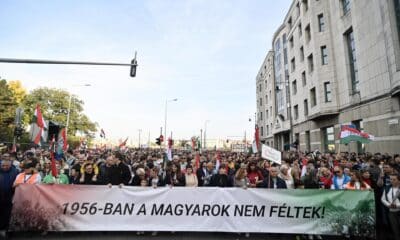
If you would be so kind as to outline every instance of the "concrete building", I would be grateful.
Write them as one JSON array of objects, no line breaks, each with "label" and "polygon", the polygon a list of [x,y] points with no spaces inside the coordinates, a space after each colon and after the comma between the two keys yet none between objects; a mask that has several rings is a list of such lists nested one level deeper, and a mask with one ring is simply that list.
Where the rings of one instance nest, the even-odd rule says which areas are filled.
[{"label": "concrete building", "polygon": [[275,85],[273,65],[274,59],[274,55],[273,51],[269,51],[257,75],[257,89],[256,93],[257,99],[257,124],[260,130],[260,138],[261,142],[266,144],[273,147],[274,143],[273,130],[272,132],[273,127],[275,112],[275,96],[274,98],[275,90]]},{"label": "concrete building", "polygon": [[[266,69],[273,68],[275,80],[275,91],[272,95],[275,99],[275,112],[273,116],[274,121],[272,133],[274,137],[274,147],[282,150],[291,143],[298,140],[300,150],[309,151],[318,149],[322,151],[340,151],[400,153],[400,45],[399,41],[400,29],[400,0],[332,0],[328,1],[304,0],[294,0],[283,22],[274,35],[272,45],[274,59],[273,63],[267,62]],[[359,129],[375,136],[375,140],[368,144],[351,143],[339,146],[340,125],[354,123]],[[257,76],[257,87],[259,85],[261,69]],[[259,113],[261,108],[257,102]]]}]

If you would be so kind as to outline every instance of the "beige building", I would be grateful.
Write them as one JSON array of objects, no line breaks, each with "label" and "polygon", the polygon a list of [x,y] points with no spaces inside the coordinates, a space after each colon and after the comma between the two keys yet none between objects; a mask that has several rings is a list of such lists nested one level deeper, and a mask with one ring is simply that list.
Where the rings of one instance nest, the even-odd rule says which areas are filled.
[{"label": "beige building", "polygon": [[[400,147],[400,45],[399,41],[400,25],[400,0],[318,0],[294,0],[282,24],[273,36],[273,51],[266,56],[274,55],[273,62],[264,62],[257,76],[257,88],[260,84],[262,68],[274,70],[275,83],[264,87],[272,88],[272,97],[271,102],[275,102],[273,118],[273,146],[281,150],[298,140],[300,150],[338,151],[339,147],[339,137],[340,125],[352,123],[362,130],[375,136],[375,141],[364,145],[355,143],[340,146],[340,151],[400,153]],[[259,113],[262,108],[259,102],[261,92],[257,92],[257,108]],[[264,126],[268,123],[259,119],[259,124]],[[272,139],[269,135],[262,139]]]}]

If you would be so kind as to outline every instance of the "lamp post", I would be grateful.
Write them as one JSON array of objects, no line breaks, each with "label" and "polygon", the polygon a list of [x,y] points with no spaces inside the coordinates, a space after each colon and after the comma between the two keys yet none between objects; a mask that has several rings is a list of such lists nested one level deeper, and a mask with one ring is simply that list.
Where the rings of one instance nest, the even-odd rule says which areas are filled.
[{"label": "lamp post", "polygon": [[141,146],[141,142],[140,144],[141,140],[141,133],[142,129],[138,129],[138,136],[139,134],[138,143],[138,147],[140,150]]},{"label": "lamp post", "polygon": [[168,140],[166,133],[167,135],[167,112],[168,102],[175,102],[179,99],[175,98],[173,99],[169,99],[168,101],[168,98],[165,102],[165,117],[164,121],[165,119],[164,124],[164,142],[165,146],[167,146],[166,141],[167,143],[167,138]]},{"label": "lamp post", "polygon": [[204,148],[207,149],[206,141],[207,127],[207,123],[211,121],[210,120],[206,120],[205,122],[204,135]]},{"label": "lamp post", "polygon": [[[67,117],[66,126],[65,130],[67,136],[68,135],[68,131],[70,118],[71,107],[72,99],[72,93],[69,93],[69,99],[68,106]],[[76,87],[89,87],[92,85],[90,84],[86,84],[82,85],[73,85]]]}]

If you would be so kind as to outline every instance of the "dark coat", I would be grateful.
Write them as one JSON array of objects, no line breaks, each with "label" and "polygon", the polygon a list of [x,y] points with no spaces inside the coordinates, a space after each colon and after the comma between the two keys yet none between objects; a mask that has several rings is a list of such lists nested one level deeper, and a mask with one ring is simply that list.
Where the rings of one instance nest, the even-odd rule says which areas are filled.
[{"label": "dark coat", "polygon": [[170,173],[167,172],[166,176],[164,180],[164,181],[166,185],[179,186],[186,186],[186,182],[185,175],[181,174],[180,176],[176,176],[176,181],[174,181],[174,174]]},{"label": "dark coat", "polygon": [[[262,188],[274,188],[274,183],[272,178],[265,178],[262,182],[257,185],[257,187]],[[277,189],[286,189],[287,187],[286,182],[282,179],[278,177],[276,177],[276,183]]]},{"label": "dark coat", "polygon": [[224,174],[216,174],[211,177],[210,184],[209,186],[220,187],[232,187],[233,185],[232,179],[228,175]]},{"label": "dark coat", "polygon": [[100,176],[102,184],[108,184],[117,185],[121,184],[128,185],[131,178],[131,174],[128,166],[121,162],[117,165],[114,165],[109,167],[105,166],[100,168]]}]

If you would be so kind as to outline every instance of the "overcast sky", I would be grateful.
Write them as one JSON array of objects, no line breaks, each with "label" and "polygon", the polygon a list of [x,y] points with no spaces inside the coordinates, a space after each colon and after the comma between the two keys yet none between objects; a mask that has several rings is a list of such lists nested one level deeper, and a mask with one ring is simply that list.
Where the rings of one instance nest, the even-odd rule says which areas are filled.
[{"label": "overcast sky", "polygon": [[[128,63],[133,58],[134,50],[138,51],[138,61],[137,78],[131,78],[127,67],[58,66],[46,65],[0,64],[0,76],[8,80],[20,80],[28,90],[43,86],[67,89],[81,98],[85,103],[85,111],[92,121],[96,121],[110,138],[119,139],[129,136],[134,140],[138,138],[138,129],[142,129],[142,137],[150,132],[152,142],[164,124],[165,99],[179,98],[177,102],[168,103],[168,132],[173,131],[174,138],[188,138],[199,134],[207,119],[207,138],[225,138],[229,136],[243,136],[246,129],[248,136],[254,135],[254,122],[249,122],[256,110],[255,89],[256,75],[271,45],[272,35],[282,22],[292,0],[152,0],[146,1],[120,0],[116,1],[100,0],[44,0],[40,1],[20,0],[2,0],[0,4],[1,22],[0,57],[115,62]],[[78,87],[83,84],[91,84],[91,87]]]}]

